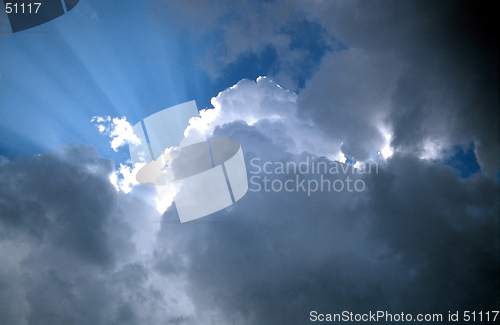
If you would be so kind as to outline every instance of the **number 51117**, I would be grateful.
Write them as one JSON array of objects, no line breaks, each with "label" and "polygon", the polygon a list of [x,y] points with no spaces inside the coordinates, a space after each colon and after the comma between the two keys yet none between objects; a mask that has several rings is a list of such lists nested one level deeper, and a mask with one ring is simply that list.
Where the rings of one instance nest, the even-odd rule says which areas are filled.
[{"label": "number 51117", "polygon": [[[23,3],[18,6],[17,2],[13,4],[11,3],[6,3],[6,12],[7,14],[14,13],[32,13],[32,4],[33,6],[33,12],[36,13],[38,12],[39,8],[41,5],[41,3],[29,3],[25,5],[24,3]],[[25,12],[25,8],[26,6],[26,10]],[[36,5],[36,10],[35,8]]]}]

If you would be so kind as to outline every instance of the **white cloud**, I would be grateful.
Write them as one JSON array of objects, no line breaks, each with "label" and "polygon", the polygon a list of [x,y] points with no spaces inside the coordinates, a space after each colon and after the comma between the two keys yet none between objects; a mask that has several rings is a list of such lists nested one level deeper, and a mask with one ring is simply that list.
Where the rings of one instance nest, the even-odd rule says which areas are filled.
[{"label": "white cloud", "polygon": [[139,139],[134,133],[131,124],[127,121],[125,117],[112,119],[108,116],[109,117],[94,117],[90,122],[95,122],[99,132],[109,136],[112,140],[111,141],[111,148],[116,151],[120,147],[126,145],[130,142],[137,144],[141,143]]},{"label": "white cloud", "polygon": [[207,124],[200,130],[211,136],[216,128],[235,121],[242,121],[255,127],[265,134],[270,136],[276,143],[283,143],[291,153],[299,153],[306,151],[331,158],[339,157],[340,147],[340,142],[321,131],[311,120],[303,119],[298,115],[297,100],[297,94],[284,89],[267,77],[259,77],[256,81],[244,80],[218,94],[217,97],[212,98],[213,109],[201,111],[201,118]]}]

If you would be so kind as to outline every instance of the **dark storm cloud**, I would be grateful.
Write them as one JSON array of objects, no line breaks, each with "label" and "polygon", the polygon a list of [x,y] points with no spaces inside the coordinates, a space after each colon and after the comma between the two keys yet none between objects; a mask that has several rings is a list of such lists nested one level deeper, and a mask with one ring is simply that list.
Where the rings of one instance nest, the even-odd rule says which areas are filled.
[{"label": "dark storm cloud", "polygon": [[491,31],[478,25],[478,20],[482,19],[486,25],[490,24],[492,18],[487,7],[473,6],[462,3],[453,3],[446,9],[429,4],[420,14],[439,17],[422,27],[422,36],[418,37],[411,51],[406,52],[411,67],[399,79],[397,89],[393,96],[394,102],[390,117],[394,130],[394,145],[405,150],[421,149],[422,144],[429,139],[455,144],[467,144],[474,140],[477,144],[476,155],[484,172],[495,173],[499,166],[498,154],[499,150],[498,135],[498,57],[497,39]]},{"label": "dark storm cloud", "polygon": [[[117,198],[116,191],[108,180],[114,168],[112,161],[99,158],[94,149],[83,146],[79,148],[68,148],[64,154],[43,154],[18,163],[4,165],[2,169],[1,186],[3,201],[0,217],[4,226],[26,232],[41,242],[48,240],[53,245],[70,250],[80,257],[101,265],[106,265],[113,262],[112,250],[108,245],[108,236],[105,230],[106,221],[116,205]],[[10,236],[8,230],[3,236]]]},{"label": "dark storm cloud", "polygon": [[[473,141],[476,143],[476,154],[483,171],[494,174],[499,169],[498,102],[498,41],[493,22],[494,18],[489,7],[475,2],[451,1],[439,2],[360,1],[347,4],[342,2],[322,3],[323,12],[319,13],[320,20],[326,28],[349,48],[343,53],[333,53],[326,56],[318,74],[306,86],[306,90],[302,95],[299,107],[306,116],[313,116],[316,123],[334,134],[340,129],[346,146],[344,153],[366,159],[377,149],[373,142],[379,137],[373,127],[382,124],[393,133],[392,144],[398,150],[424,155],[434,145],[438,151],[433,154],[438,157],[442,149],[456,144],[467,145]],[[379,121],[380,115],[385,118],[384,124]]]},{"label": "dark storm cloud", "polygon": [[[310,311],[328,312],[386,310],[395,313],[446,312],[451,309],[495,308],[498,304],[498,285],[495,280],[498,263],[497,217],[498,211],[498,185],[488,177],[477,175],[466,180],[460,179],[450,167],[432,164],[412,157],[398,155],[381,165],[379,173],[353,176],[365,180],[368,188],[363,192],[317,192],[309,196],[302,192],[249,191],[243,199],[228,209],[189,224],[175,224],[175,209],[171,208],[164,214],[165,222],[158,236],[159,246],[157,250],[158,270],[165,274],[188,273],[190,295],[200,310],[220,309],[228,323],[257,324],[302,324],[308,321]],[[274,144],[254,127],[234,122],[216,130],[214,136],[236,138],[242,143],[248,167],[252,158],[258,157],[265,161],[305,161],[307,154],[291,156],[282,146]],[[272,179],[293,179],[296,175],[267,175]],[[318,179],[318,175],[300,175],[307,179]]]},{"label": "dark storm cloud", "polygon": [[[100,158],[95,149],[83,145],[79,147],[69,147],[58,153],[46,153],[17,162],[3,161],[0,167],[0,252],[2,259],[0,266],[0,303],[0,323],[7,324],[140,324],[150,319],[154,313],[148,308],[162,308],[163,300],[161,293],[145,284],[151,275],[142,261],[129,262],[129,258],[135,251],[131,238],[133,231],[124,220],[127,215],[120,204],[123,194],[117,192],[108,178],[114,170],[114,164],[111,160]],[[135,202],[137,212],[141,202]]]},{"label": "dark storm cloud", "polygon": [[[392,134],[391,144],[396,149],[426,157],[441,158],[443,150],[457,144],[467,146],[474,141],[476,155],[483,172],[494,174],[499,169],[498,102],[498,41],[491,7],[471,1],[280,1],[252,3],[248,1],[217,1],[209,3],[192,0],[168,8],[177,14],[176,22],[189,28],[195,40],[200,41],[207,35],[211,42],[204,66],[212,76],[228,75],[229,68],[241,78],[253,78],[255,71],[246,68],[256,65],[243,58],[260,58],[259,73],[264,73],[286,88],[296,90],[298,85],[302,86],[298,103],[301,115],[305,119],[310,118],[336,141],[342,142],[342,153],[359,160],[368,159],[385,146],[387,132]],[[271,48],[272,56],[264,55]]]},{"label": "dark storm cloud", "polygon": [[398,256],[402,264],[414,273],[412,282],[408,288],[410,306],[405,307],[415,310],[440,310],[444,312],[451,309],[485,309],[498,307],[499,301],[498,293],[500,289],[497,282],[499,262],[498,221],[499,206],[498,197],[498,185],[492,178],[476,175],[466,180],[459,178],[450,167],[431,164],[413,157],[394,155],[379,175],[371,175],[372,191],[370,209],[373,214],[374,231],[373,236],[390,247],[392,256]]}]

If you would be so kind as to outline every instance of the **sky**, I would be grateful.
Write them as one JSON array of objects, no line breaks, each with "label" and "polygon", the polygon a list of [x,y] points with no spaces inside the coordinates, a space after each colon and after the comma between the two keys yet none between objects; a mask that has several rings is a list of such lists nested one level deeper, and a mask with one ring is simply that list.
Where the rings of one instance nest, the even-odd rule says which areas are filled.
[{"label": "sky", "polygon": [[[362,314],[381,312],[416,315],[458,313],[463,319],[464,311],[492,311],[500,309],[499,202],[500,143],[498,97],[498,38],[493,7],[464,1],[187,0],[113,1],[82,0],[70,11],[51,22],[13,34],[6,13],[0,16],[0,324],[310,324],[311,312],[334,314],[345,311]],[[197,220],[181,224],[173,199],[175,192],[138,183],[134,178],[141,166],[131,164],[128,144],[130,127],[157,111],[195,99],[201,115],[185,131],[186,140],[197,134],[239,140],[244,155],[250,188],[244,197],[229,207]],[[293,163],[314,169],[320,161],[339,172],[279,172],[278,165]],[[344,185],[343,190],[322,190],[327,183]],[[292,190],[281,188],[288,181]]]}]

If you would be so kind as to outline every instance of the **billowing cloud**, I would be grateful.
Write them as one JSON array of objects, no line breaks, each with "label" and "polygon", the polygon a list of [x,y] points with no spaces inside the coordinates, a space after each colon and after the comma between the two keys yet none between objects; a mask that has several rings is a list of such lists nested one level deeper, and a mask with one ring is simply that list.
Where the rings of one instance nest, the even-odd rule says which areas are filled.
[{"label": "billowing cloud", "polygon": [[[0,168],[0,251],[3,262],[0,267],[0,300],[4,307],[0,313],[0,322],[8,324],[128,324],[161,323],[182,316],[189,316],[189,301],[182,293],[182,281],[178,279],[158,279],[149,269],[150,260],[142,254],[151,250],[151,245],[147,240],[159,225],[150,221],[160,217],[154,208],[143,201],[140,188],[133,190],[133,196],[116,191],[109,177],[114,171],[113,161],[99,157],[95,149],[83,145],[79,147],[69,147],[58,153],[43,154],[17,162],[4,162]],[[166,287],[162,281],[171,282]]]},{"label": "billowing cloud", "polygon": [[[342,143],[342,150],[345,155],[361,160],[369,159],[386,144],[386,135],[390,133],[392,146],[400,151],[419,152],[420,158],[441,159],[452,146],[475,144],[475,154],[483,171],[495,175],[500,165],[498,131],[498,109],[497,44],[491,8],[476,5],[471,1],[421,2],[380,1],[373,2],[361,1],[264,1],[252,5],[247,1],[216,1],[209,4],[194,0],[180,2],[170,8],[178,14],[179,23],[189,21],[190,31],[195,39],[215,36],[217,41],[207,56],[207,69],[213,76],[223,73],[237,61],[251,54],[259,56],[271,46],[279,59],[267,69],[267,76],[293,91],[300,88],[300,96],[297,102],[299,115],[305,119],[309,118],[334,141]],[[307,33],[312,29],[314,37]]]},{"label": "billowing cloud", "polygon": [[[234,138],[241,143],[246,161],[250,190],[238,203],[204,218],[181,224],[170,196],[159,210],[157,201],[163,198],[156,189],[133,181],[138,167],[123,161],[117,172],[112,161],[99,156],[95,149],[83,145],[12,162],[0,156],[0,306],[0,322],[11,324],[303,324],[309,322],[309,313],[374,312],[381,310],[394,314],[442,313],[445,319],[449,312],[499,310],[498,253],[499,184],[493,175],[498,172],[497,82],[492,63],[491,37],[477,21],[477,15],[463,4],[408,2],[263,1],[254,6],[245,1],[218,1],[211,3],[192,1],[178,3],[178,21],[190,21],[198,39],[223,29],[222,41],[207,56],[207,69],[216,77],[246,52],[261,53],[270,43],[285,67],[255,81],[245,79],[212,98],[213,109],[202,111],[185,132],[186,139],[206,136]],[[480,170],[466,178],[443,161],[456,145],[469,145],[472,141]],[[295,41],[292,24],[299,21],[321,34],[314,44],[326,44],[318,58]],[[113,149],[132,139],[126,119],[121,118],[96,121],[109,123],[99,129],[114,139]],[[359,161],[353,165],[338,162],[345,156]],[[316,62],[301,70],[295,63]],[[471,17],[473,23],[460,28]]]},{"label": "billowing cloud", "polygon": [[297,99],[297,94],[284,89],[268,78],[262,77],[255,81],[243,80],[234,86],[222,92],[216,97],[212,99],[213,109],[202,112],[202,120],[206,120],[208,124],[206,131],[208,135],[213,134],[215,128],[234,121],[241,121],[254,126],[261,132],[270,138],[277,144],[284,145],[289,152],[298,153],[308,150],[317,154],[334,158],[338,158],[340,153],[340,143],[333,138],[327,136],[313,123],[307,119],[303,119],[298,116]]},{"label": "billowing cloud", "polygon": [[[99,157],[93,149],[83,146],[55,154],[44,154],[19,162],[4,162],[1,168],[2,181],[1,204],[2,254],[14,253],[2,267],[2,299],[9,307],[2,320],[21,324],[161,324],[256,324],[301,324],[308,321],[310,311],[338,313],[344,310],[362,313],[379,310],[395,313],[446,313],[451,309],[494,308],[496,291],[495,269],[498,262],[495,229],[498,212],[498,183],[481,173],[463,180],[450,167],[423,160],[416,155],[396,153],[387,160],[377,159],[377,168],[361,175],[352,165],[341,164],[313,152],[294,150],[301,139],[286,116],[294,116],[294,96],[265,78],[256,82],[245,81],[215,98],[217,116],[222,120],[209,131],[213,136],[237,139],[242,144],[250,177],[255,176],[245,197],[231,207],[191,223],[180,224],[173,204],[161,217],[152,206],[156,190],[142,185],[134,186],[130,192],[117,191],[108,177],[115,172],[111,161]],[[298,171],[279,172],[279,162],[303,164]],[[311,168],[322,161],[335,172],[312,173]],[[252,114],[245,114],[245,94],[252,98]],[[337,192],[328,186],[339,180],[345,187]],[[353,183],[359,180],[358,190],[347,188],[347,176]],[[275,189],[291,180],[292,187]],[[272,117],[281,110],[285,119]],[[311,166],[304,173],[306,161]]]},{"label": "billowing cloud", "polygon": [[[246,196],[231,208],[191,224],[177,224],[174,207],[166,211],[161,230],[158,234],[157,269],[164,274],[186,273],[189,281],[188,291],[201,311],[219,310],[228,323],[255,324],[301,324],[309,320],[309,311],[339,313],[345,310],[361,313],[383,309],[393,313],[447,313],[449,309],[480,308],[494,308],[497,288],[494,271],[498,262],[495,227],[498,210],[498,185],[491,178],[479,175],[466,180],[460,179],[449,166],[435,165],[412,156],[396,155],[385,162],[380,162],[379,173],[346,175],[355,180],[365,180],[365,191],[318,191],[310,194],[296,187],[296,175],[307,181],[320,180],[320,175],[304,174],[266,174],[251,165],[250,160],[258,157],[253,163],[263,167],[264,162],[304,162],[308,159],[333,163],[310,154],[291,155],[282,144],[276,144],[255,127],[239,122],[234,122],[217,129],[214,135],[239,139],[244,149],[250,176],[259,175],[254,181],[264,186],[263,177],[269,177],[268,188],[255,192],[257,186],[252,183]],[[293,181],[293,191],[275,190],[270,186],[274,180]],[[341,170],[340,175],[325,175],[330,181],[347,179]]]},{"label": "billowing cloud", "polygon": [[491,17],[486,8],[474,6],[466,2],[427,3],[415,2],[382,2],[368,3],[361,1],[347,4],[343,2],[322,3],[318,18],[328,31],[347,45],[348,49],[340,52],[326,53],[319,70],[306,85],[299,106],[304,116],[312,116],[315,122],[327,131],[344,139],[344,151],[347,155],[364,159],[372,154],[376,147],[383,141],[379,131],[384,129],[392,134],[391,145],[400,151],[419,152],[421,157],[437,159],[443,157],[443,150],[457,144],[466,146],[473,141],[476,145],[476,155],[484,172],[497,173],[499,165],[498,153],[497,120],[487,116],[498,116],[498,101],[496,95],[497,73],[490,68],[496,65],[496,38],[490,29]]}]

